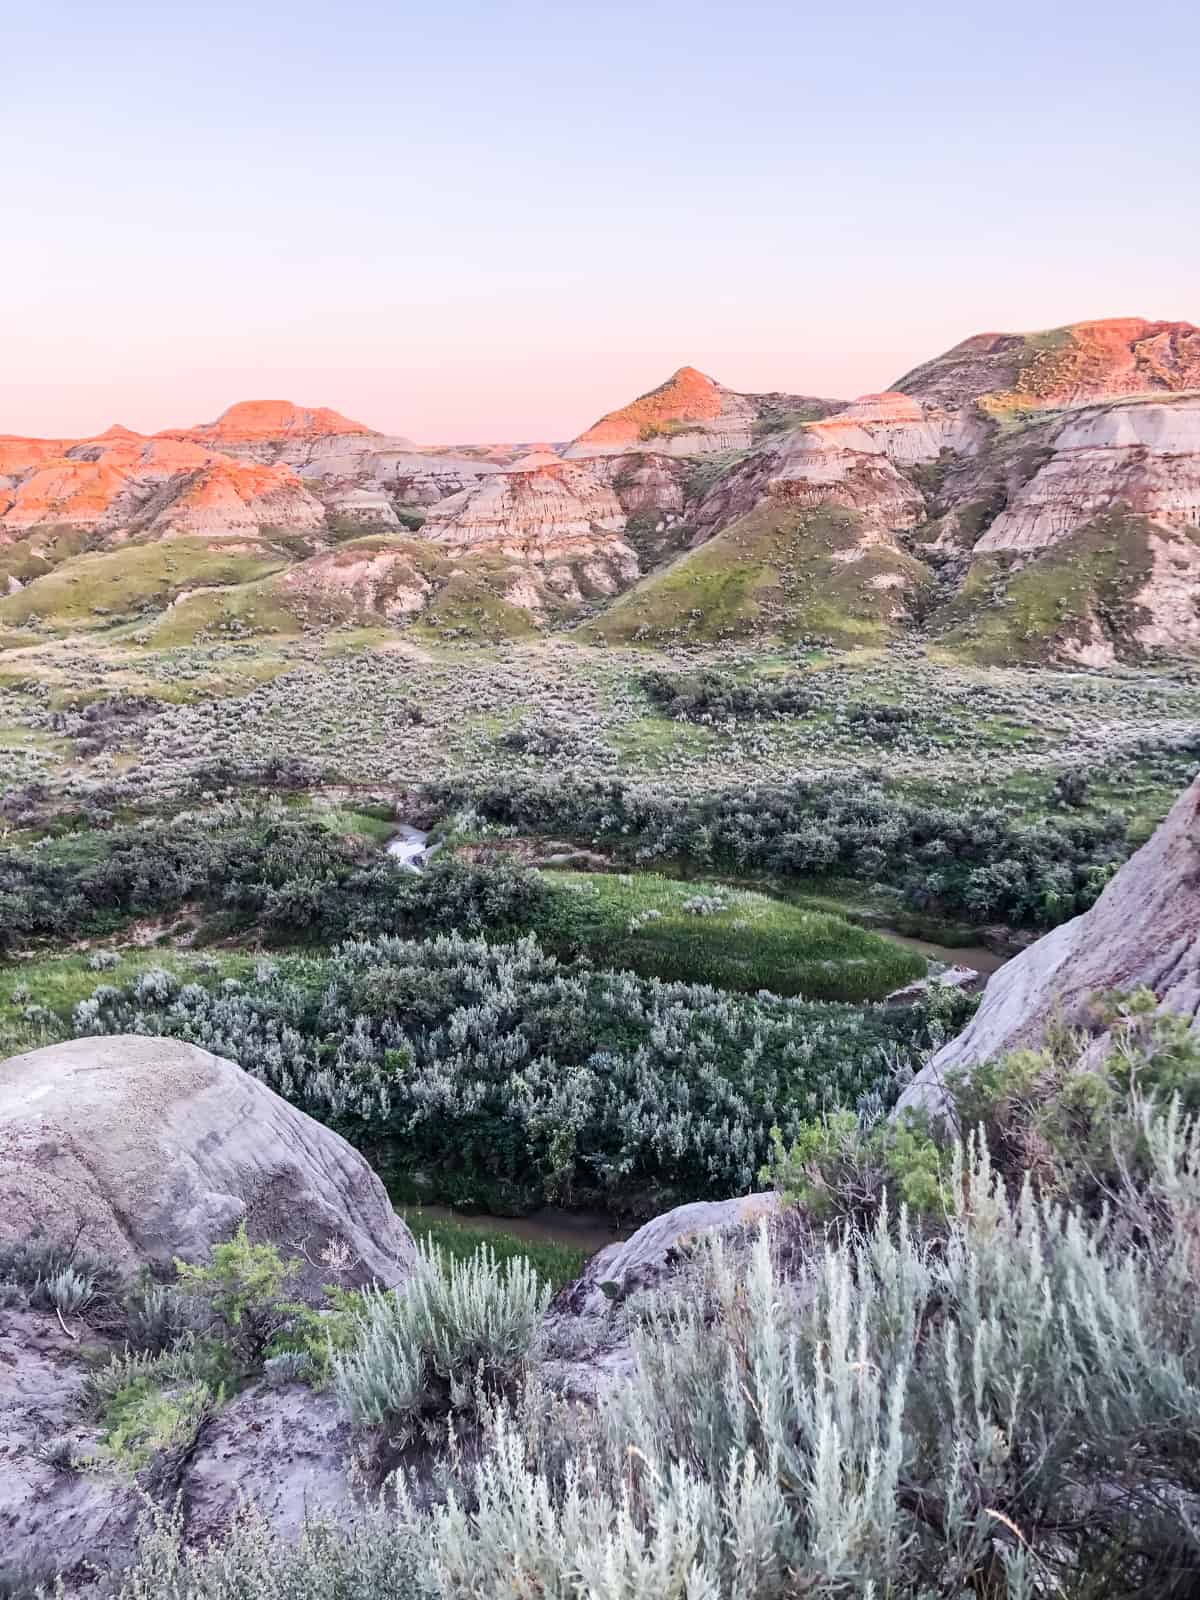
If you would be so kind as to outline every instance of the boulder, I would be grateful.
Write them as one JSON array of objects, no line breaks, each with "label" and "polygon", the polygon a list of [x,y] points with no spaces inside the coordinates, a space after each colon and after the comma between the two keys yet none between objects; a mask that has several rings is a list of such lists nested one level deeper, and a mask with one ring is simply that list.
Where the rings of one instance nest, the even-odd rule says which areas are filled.
[{"label": "boulder", "polygon": [[761,1192],[717,1202],[697,1202],[681,1205],[647,1222],[627,1240],[608,1245],[590,1259],[581,1277],[561,1290],[549,1306],[540,1334],[543,1370],[554,1385],[570,1399],[598,1402],[608,1390],[628,1377],[633,1368],[632,1324],[624,1305],[635,1293],[664,1287],[683,1265],[685,1248],[707,1232],[733,1233],[755,1226],[761,1217],[777,1215],[780,1203],[777,1193]]},{"label": "boulder", "polygon": [[935,975],[914,982],[890,993],[885,998],[884,1004],[910,1006],[921,1002],[939,990],[954,990],[969,994],[977,993],[984,988],[987,980],[984,974],[973,968],[955,965]]},{"label": "boulder", "polygon": [[1085,1026],[1097,995],[1148,987],[1165,1007],[1195,1019],[1200,1013],[1200,778],[1183,793],[1153,836],[1119,871],[1090,910],[1052,931],[1013,959],[990,978],[980,1008],[966,1029],[942,1048],[918,1074],[899,1100],[897,1112],[909,1107],[942,1113],[948,1110],[945,1075],[1020,1048],[1040,1046],[1052,1025]]},{"label": "boulder", "polygon": [[269,1241],[302,1261],[296,1292],[316,1298],[325,1282],[402,1284],[416,1259],[412,1235],[394,1212],[380,1180],[346,1140],[293,1107],[233,1063],[181,1041],[147,1036],[90,1037],[33,1051],[0,1063],[0,1237],[21,1237],[37,1229],[110,1259],[124,1270],[169,1269],[175,1257],[198,1260],[245,1221],[251,1239]]},{"label": "boulder", "polygon": [[208,1420],[181,1475],[180,1490],[187,1538],[193,1545],[219,1539],[248,1504],[269,1522],[274,1534],[290,1542],[300,1538],[308,1521],[348,1519],[356,1502],[351,1425],[333,1395],[296,1384],[275,1388],[260,1383],[239,1394]]}]

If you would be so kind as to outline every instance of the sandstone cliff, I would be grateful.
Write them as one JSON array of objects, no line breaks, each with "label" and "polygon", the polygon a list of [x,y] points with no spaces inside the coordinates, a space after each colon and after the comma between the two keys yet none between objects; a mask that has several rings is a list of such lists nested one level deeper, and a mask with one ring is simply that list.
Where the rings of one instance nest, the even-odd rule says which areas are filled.
[{"label": "sandstone cliff", "polygon": [[539,458],[536,465],[496,473],[438,503],[430,511],[422,535],[439,542],[458,545],[492,543],[507,547],[537,545],[547,541],[603,533],[620,533],[626,520],[619,500],[602,478],[577,463]]},{"label": "sandstone cliff", "polygon": [[[1148,843],[1123,866],[1090,910],[1053,930],[991,976],[979,1010],[965,1031],[943,1047],[913,1081],[899,1103],[903,1107],[945,1108],[945,1077],[1018,1048],[1039,1046],[1054,1026],[1095,1027],[1093,1003],[1098,996],[1145,987],[1154,992],[1164,1007],[1193,1019],[1200,1018],[1200,783],[1198,779],[1184,792]],[[1096,1033],[1098,1048],[1104,1048],[1105,1033]]]}]

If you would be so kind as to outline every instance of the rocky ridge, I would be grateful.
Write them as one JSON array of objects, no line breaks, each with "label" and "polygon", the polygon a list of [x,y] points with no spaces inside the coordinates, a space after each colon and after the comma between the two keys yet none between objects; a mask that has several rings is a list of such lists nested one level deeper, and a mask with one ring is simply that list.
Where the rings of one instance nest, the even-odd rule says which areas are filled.
[{"label": "rocky ridge", "polygon": [[691,366],[679,368],[665,383],[628,404],[605,415],[571,443],[565,453],[571,460],[640,449],[676,456],[698,455],[751,448],[760,426],[799,415],[820,416],[840,408],[843,402],[789,394],[742,394],[729,389]]},{"label": "rocky ridge", "polygon": [[[847,511],[833,551],[815,543],[806,562],[805,617],[788,626],[788,595],[734,624],[733,633],[816,631],[836,643],[861,638],[863,617],[878,638],[920,626],[954,652],[991,661],[1057,660],[1093,665],[1200,649],[1200,331],[1190,325],[1123,318],[1026,335],[980,334],[903,377],[892,389],[845,404],[792,394],[741,395],[688,366],[652,392],[608,414],[561,451],[550,445],[422,449],[328,410],[269,400],[236,404],[214,422],[144,437],[118,425],[87,441],[0,438],[0,547],[22,545],[0,585],[12,592],[58,559],[50,533],[85,530],[99,549],[162,539],[232,540],[248,549],[271,535],[286,557],[306,563],[278,592],[309,597],[309,620],[321,621],[321,578],[329,577],[328,615],[363,603],[362,620],[406,621],[433,612],[451,579],[480,592],[467,612],[517,630],[594,613],[632,587],[652,613],[689,588],[687,556],[751,517],[783,519]],[[396,535],[387,564],[398,582],[376,582],[384,549],[346,561],[336,548],[353,535]],[[427,549],[420,582],[402,581],[413,537]],[[844,567],[862,570],[848,602]],[[883,611],[871,599],[871,585],[890,591]],[[302,535],[300,550],[277,543]]]}]

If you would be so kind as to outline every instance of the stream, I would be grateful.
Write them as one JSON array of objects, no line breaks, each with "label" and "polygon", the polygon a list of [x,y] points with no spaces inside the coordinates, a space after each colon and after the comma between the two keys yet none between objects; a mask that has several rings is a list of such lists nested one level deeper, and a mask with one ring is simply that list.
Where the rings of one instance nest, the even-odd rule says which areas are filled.
[{"label": "stream", "polygon": [[951,967],[964,967],[988,976],[1000,969],[1009,958],[981,946],[952,947],[940,945],[931,941],[905,935],[888,928],[871,925],[870,930],[891,941],[913,950],[931,961],[937,961]]},{"label": "stream", "polygon": [[424,863],[423,859],[429,851],[428,840],[428,833],[408,825],[401,825],[396,835],[388,843],[386,847],[387,854],[400,866],[407,870],[420,871]]},{"label": "stream", "polygon": [[572,1213],[549,1206],[524,1217],[507,1217],[484,1213],[463,1213],[445,1205],[423,1204],[398,1207],[401,1216],[412,1220],[451,1221],[472,1229],[501,1233],[533,1242],[547,1242],[566,1245],[593,1253],[611,1243],[628,1238],[631,1230],[621,1231],[614,1229],[602,1214]]}]

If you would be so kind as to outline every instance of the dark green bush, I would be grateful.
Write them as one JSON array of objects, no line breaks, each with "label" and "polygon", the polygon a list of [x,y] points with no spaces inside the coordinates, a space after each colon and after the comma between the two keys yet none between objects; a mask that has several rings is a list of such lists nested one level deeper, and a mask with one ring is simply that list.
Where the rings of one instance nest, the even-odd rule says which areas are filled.
[{"label": "dark green bush", "polygon": [[770,874],[782,878],[824,876],[855,879],[899,889],[910,906],[977,922],[999,919],[1021,926],[1048,927],[1090,906],[1117,865],[1131,852],[1124,819],[1115,814],[1099,819],[1070,814],[1037,824],[1024,823],[999,807],[952,808],[903,798],[874,783],[849,784],[799,780],[784,787],[733,790],[699,797],[679,797],[614,781],[581,784],[520,781],[480,788],[455,783],[432,790],[433,798],[447,808],[469,804],[484,820],[535,833],[601,842],[638,862],[684,861],[696,867]]}]

